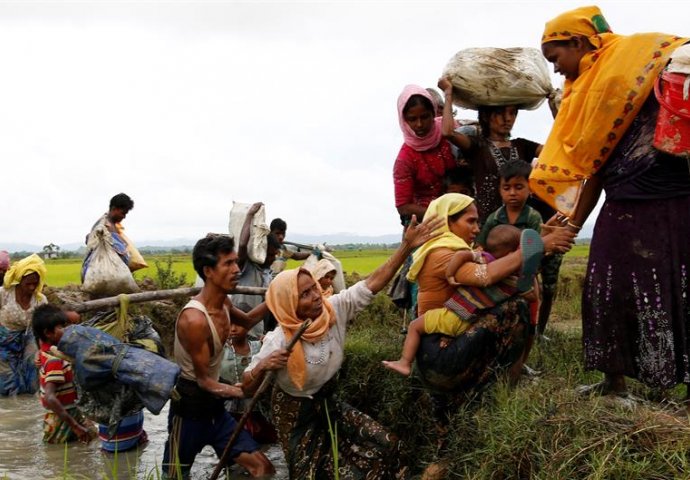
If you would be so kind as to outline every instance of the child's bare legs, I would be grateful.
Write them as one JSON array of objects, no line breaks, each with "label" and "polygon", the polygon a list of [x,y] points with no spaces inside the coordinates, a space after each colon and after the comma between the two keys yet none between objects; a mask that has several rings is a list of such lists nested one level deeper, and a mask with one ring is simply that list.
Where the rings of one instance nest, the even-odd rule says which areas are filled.
[{"label": "child's bare legs", "polygon": [[415,319],[409,324],[400,359],[397,361],[382,361],[382,364],[387,368],[408,377],[411,374],[412,364],[416,355],[421,339],[421,335],[425,334],[424,327],[424,317],[422,316]]}]

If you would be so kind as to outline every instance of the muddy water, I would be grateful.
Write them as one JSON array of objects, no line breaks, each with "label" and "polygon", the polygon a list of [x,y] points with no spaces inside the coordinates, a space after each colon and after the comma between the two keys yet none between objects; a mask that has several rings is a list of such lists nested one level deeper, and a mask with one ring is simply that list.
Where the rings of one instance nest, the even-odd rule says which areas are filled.
[{"label": "muddy water", "polygon": [[[23,395],[16,397],[0,398],[0,478],[11,480],[64,478],[65,471],[75,479],[140,479],[159,468],[167,435],[167,405],[158,417],[146,412],[144,427],[148,434],[149,443],[137,451],[126,452],[115,455],[102,452],[97,440],[88,445],[72,444],[66,446],[42,444],[42,419],[44,410],[36,396]],[[218,458],[208,446],[197,458],[192,471],[192,479],[205,479],[209,477]],[[276,467],[278,473],[270,478],[276,480],[286,480],[288,476],[281,449],[275,444],[264,450],[266,454]],[[236,467],[231,470],[230,479],[249,478]],[[157,479],[155,472],[152,478]]]}]

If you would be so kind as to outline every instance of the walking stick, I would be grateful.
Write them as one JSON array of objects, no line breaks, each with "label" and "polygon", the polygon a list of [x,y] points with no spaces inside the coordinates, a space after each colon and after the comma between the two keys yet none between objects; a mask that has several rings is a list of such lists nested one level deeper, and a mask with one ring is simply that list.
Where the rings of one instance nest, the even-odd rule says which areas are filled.
[{"label": "walking stick", "polygon": [[[272,381],[275,374],[275,370],[270,370],[265,375],[260,385],[254,394],[250,402],[242,416],[238,422],[209,480],[216,480],[227,462],[232,446],[242,430],[261,395]],[[286,348],[289,353],[305,331],[311,324],[311,320],[306,320],[295,333]]]}]

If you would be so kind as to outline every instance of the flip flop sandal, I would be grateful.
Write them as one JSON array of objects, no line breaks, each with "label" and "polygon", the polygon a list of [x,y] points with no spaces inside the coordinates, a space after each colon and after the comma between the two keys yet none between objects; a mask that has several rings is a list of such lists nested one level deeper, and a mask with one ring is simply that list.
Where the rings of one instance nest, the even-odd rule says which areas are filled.
[{"label": "flip flop sandal", "polygon": [[531,290],[534,285],[534,279],[539,270],[544,253],[544,245],[539,233],[531,229],[526,229],[521,232],[520,247],[522,258],[522,266],[518,280],[517,287],[519,291],[524,292]]}]

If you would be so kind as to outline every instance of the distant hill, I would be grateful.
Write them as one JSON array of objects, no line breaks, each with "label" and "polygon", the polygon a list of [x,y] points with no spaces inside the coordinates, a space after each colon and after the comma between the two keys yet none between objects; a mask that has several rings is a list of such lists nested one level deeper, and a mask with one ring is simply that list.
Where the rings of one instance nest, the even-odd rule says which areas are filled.
[{"label": "distant hill", "polygon": [[[374,236],[360,235],[346,232],[322,235],[294,233],[290,232],[286,240],[291,242],[309,245],[320,244],[334,245],[371,244],[394,244],[400,242],[402,233],[397,233]],[[198,239],[180,238],[166,240],[134,240],[140,250],[153,252],[162,251],[168,251],[173,248],[178,249],[192,248]],[[10,253],[19,252],[41,252],[44,246],[25,243],[0,243],[0,249],[9,251]],[[72,242],[59,245],[61,251],[83,252],[85,248],[84,244]],[[587,223],[581,231],[580,239],[591,239],[593,227]]]}]

